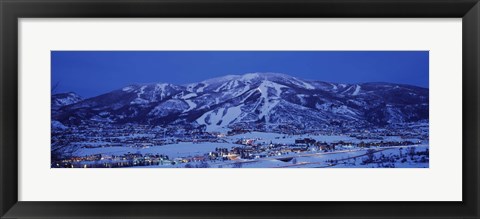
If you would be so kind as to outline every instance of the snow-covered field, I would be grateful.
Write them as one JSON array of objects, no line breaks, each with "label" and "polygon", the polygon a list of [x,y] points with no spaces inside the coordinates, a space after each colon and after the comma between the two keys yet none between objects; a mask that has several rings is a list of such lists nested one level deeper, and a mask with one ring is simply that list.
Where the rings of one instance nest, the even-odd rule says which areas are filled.
[{"label": "snow-covered field", "polygon": [[[423,152],[428,149],[428,145],[417,145],[413,146],[408,146],[384,148],[373,148],[374,152],[374,157],[379,158],[383,156],[389,158],[397,156],[399,159],[392,162],[377,162],[366,164],[361,164],[367,157],[367,149],[357,149],[329,152],[289,154],[280,156],[263,158],[253,160],[215,161],[208,161],[207,163],[209,168],[381,168],[390,165],[389,167],[402,168],[428,168],[429,166],[428,160],[425,162],[421,162],[421,156],[416,155],[412,157],[412,156],[406,154],[407,149],[414,146],[417,152]],[[184,168],[186,164],[179,164],[175,165],[149,166],[137,166],[133,168]],[[192,163],[189,165],[195,167],[196,163]],[[330,162],[333,160],[337,160],[337,162]],[[291,158],[290,160],[286,160],[285,158]]]},{"label": "snow-covered field", "polygon": [[[374,163],[362,165],[362,160],[366,158],[367,149],[357,149],[355,150],[349,150],[323,153],[297,154],[293,154],[276,157],[271,157],[263,159],[259,159],[258,161],[238,161],[230,162],[229,165],[212,163],[211,167],[217,167],[220,165],[224,167],[240,166],[233,163],[241,163],[241,168],[331,168],[374,168],[379,167],[379,163]],[[416,162],[408,156],[405,156],[405,152],[408,147],[393,147],[391,148],[375,148],[376,152],[373,154],[377,157],[383,156],[390,157],[396,155],[398,157],[402,148],[406,160],[404,163],[400,162],[394,162],[395,168],[428,168],[428,162],[424,163]],[[416,151],[424,151],[429,147],[425,145],[420,146],[415,146]],[[280,158],[289,157],[293,157],[292,160],[284,162],[276,158]],[[338,163],[334,164],[327,162],[330,160],[338,160]],[[414,158],[418,158],[416,155]]]},{"label": "snow-covered field", "polygon": [[[199,161],[187,163],[177,163],[174,165],[135,166],[139,168],[171,168],[198,167],[200,163],[204,166],[215,168],[324,168],[328,167],[339,168],[372,168],[385,167],[408,168],[428,168],[428,141],[420,145],[415,145],[384,147],[361,148],[353,146],[339,146],[334,150],[330,152],[310,150],[299,153],[292,152],[284,153],[278,155],[252,159],[223,160],[219,159],[215,160]],[[255,144],[259,144],[265,146],[271,143],[276,144],[293,145],[296,139],[311,138],[319,142],[323,142],[332,143],[341,141],[348,142],[357,143],[361,141],[368,142],[379,142],[380,140],[371,139],[361,140],[352,137],[339,135],[313,135],[309,134],[301,135],[289,135],[273,133],[254,132],[224,137],[218,140],[225,143],[215,142],[182,142],[157,146],[143,147],[123,147],[119,146],[109,147],[103,142],[96,142],[96,148],[80,148],[72,154],[80,157],[99,154],[120,156],[132,153],[159,155],[167,155],[170,159],[199,156],[214,152],[216,148],[226,148],[229,150],[235,147],[244,147],[244,145],[236,144],[237,141],[244,139],[253,139]],[[384,137],[383,141],[403,141],[407,140],[396,136]],[[374,161],[365,163],[365,160],[368,156],[368,150],[373,151]],[[407,151],[414,147],[416,152],[422,152],[411,156],[407,156]]]},{"label": "snow-covered field", "polygon": [[[228,136],[223,139],[229,143],[203,142],[199,143],[187,142],[182,142],[175,144],[170,144],[158,146],[154,146],[147,148],[117,147],[80,148],[72,155],[79,156],[86,156],[96,154],[121,155],[129,153],[154,154],[162,154],[175,157],[184,156],[202,155],[211,151],[218,147],[227,148],[229,149],[236,146],[242,146],[233,142],[243,139],[255,139],[255,143],[266,144],[272,143],[275,144],[294,144],[296,139],[309,138],[315,139],[317,141],[331,143],[341,141],[356,143],[362,141],[367,142],[380,140],[359,140],[353,137],[338,135],[311,135],[307,134],[303,135],[288,135],[275,133],[255,132],[251,132],[249,133],[241,134],[232,136]],[[84,142],[75,144],[82,145],[95,145],[99,146],[108,144],[106,142]],[[396,141],[409,140],[407,139],[402,139],[397,136],[389,136],[384,139],[384,141]],[[414,141],[418,139],[410,139]]]},{"label": "snow-covered field", "polygon": [[[395,162],[361,164],[362,160],[366,158],[366,153],[367,149],[360,149],[362,150],[342,151],[327,153],[295,154],[290,155],[253,160],[248,160],[226,161],[222,162],[218,161],[207,161],[208,167],[213,168],[382,168],[382,166],[393,165],[389,167],[402,168],[428,168],[429,166],[428,162],[419,162],[419,156],[414,156],[414,160],[404,154],[405,161],[403,163],[399,160]],[[400,148],[404,148],[401,150],[405,150],[409,147],[396,147],[392,148],[377,148],[375,154],[376,157],[384,156],[389,157],[400,154]],[[175,165],[151,166],[137,166],[133,168],[184,168],[186,164],[179,164]],[[424,151],[429,147],[425,145],[420,146],[415,146],[417,151]],[[293,157],[292,160],[284,161],[278,158],[284,158],[287,157]],[[332,164],[329,160],[338,160],[338,163]],[[190,166],[196,166],[193,162]]]}]

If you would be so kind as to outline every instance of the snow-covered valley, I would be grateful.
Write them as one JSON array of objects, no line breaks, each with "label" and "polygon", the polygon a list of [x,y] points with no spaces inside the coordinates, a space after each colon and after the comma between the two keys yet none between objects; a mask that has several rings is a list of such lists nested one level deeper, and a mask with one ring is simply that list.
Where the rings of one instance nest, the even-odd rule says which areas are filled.
[{"label": "snow-covered valley", "polygon": [[409,85],[382,83],[345,84],[299,79],[288,75],[275,73],[251,73],[242,75],[229,75],[184,85],[178,85],[166,83],[134,84],[92,98],[82,98],[73,92],[52,95],[52,167],[96,168],[105,167],[208,168],[293,168],[342,167],[347,168],[394,167],[411,168],[428,167],[429,113],[429,102],[428,89]]}]

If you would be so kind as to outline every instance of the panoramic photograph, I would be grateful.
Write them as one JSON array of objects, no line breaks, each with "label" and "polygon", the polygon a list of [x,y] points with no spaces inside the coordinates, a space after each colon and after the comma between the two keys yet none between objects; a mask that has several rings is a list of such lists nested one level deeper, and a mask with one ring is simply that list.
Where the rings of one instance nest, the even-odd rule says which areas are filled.
[{"label": "panoramic photograph", "polygon": [[51,168],[429,168],[429,51],[51,51]]}]

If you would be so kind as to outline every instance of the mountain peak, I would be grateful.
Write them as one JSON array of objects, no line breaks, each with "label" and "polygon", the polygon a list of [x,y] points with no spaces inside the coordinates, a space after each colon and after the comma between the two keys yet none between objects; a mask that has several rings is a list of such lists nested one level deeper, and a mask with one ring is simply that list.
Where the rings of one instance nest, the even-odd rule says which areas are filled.
[{"label": "mountain peak", "polygon": [[189,127],[206,128],[212,130],[230,128],[248,128],[254,127],[279,129],[292,126],[303,128],[318,129],[335,126],[342,128],[351,123],[363,125],[376,125],[381,126],[399,121],[413,122],[428,119],[428,89],[397,85],[386,87],[373,84],[339,84],[300,79],[286,74],[269,72],[257,72],[240,75],[228,75],[199,82],[185,85],[176,85],[167,83],[135,84],[62,108],[51,117],[65,124],[78,123],[98,119],[118,124],[133,123],[157,125],[175,127]]},{"label": "mountain peak", "polygon": [[220,83],[228,81],[236,80],[245,81],[249,81],[257,79],[264,79],[285,78],[295,78],[293,77],[283,73],[263,72],[257,72],[253,73],[249,73],[238,75],[227,75],[210,79],[203,81],[203,83],[207,83],[209,84],[216,83]]},{"label": "mountain peak", "polygon": [[267,72],[257,72],[255,73],[248,73],[241,75],[243,79],[263,78],[267,79],[268,78],[294,78],[291,76],[283,73]]}]

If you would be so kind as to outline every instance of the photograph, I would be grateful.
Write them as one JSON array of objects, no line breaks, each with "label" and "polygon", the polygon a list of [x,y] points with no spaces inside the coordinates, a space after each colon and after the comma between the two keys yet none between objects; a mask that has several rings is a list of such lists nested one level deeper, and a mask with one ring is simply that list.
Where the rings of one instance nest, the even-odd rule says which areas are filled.
[{"label": "photograph", "polygon": [[212,1],[120,0],[97,1],[87,0],[6,0],[0,7],[2,39],[0,78],[0,157],[0,218],[223,218],[227,219],[366,218],[480,218],[479,201],[480,141],[480,0],[447,1],[443,0],[383,0],[367,1],[333,0]]},{"label": "photograph", "polygon": [[429,168],[429,51],[179,51],[53,51],[51,55],[51,168]]}]

